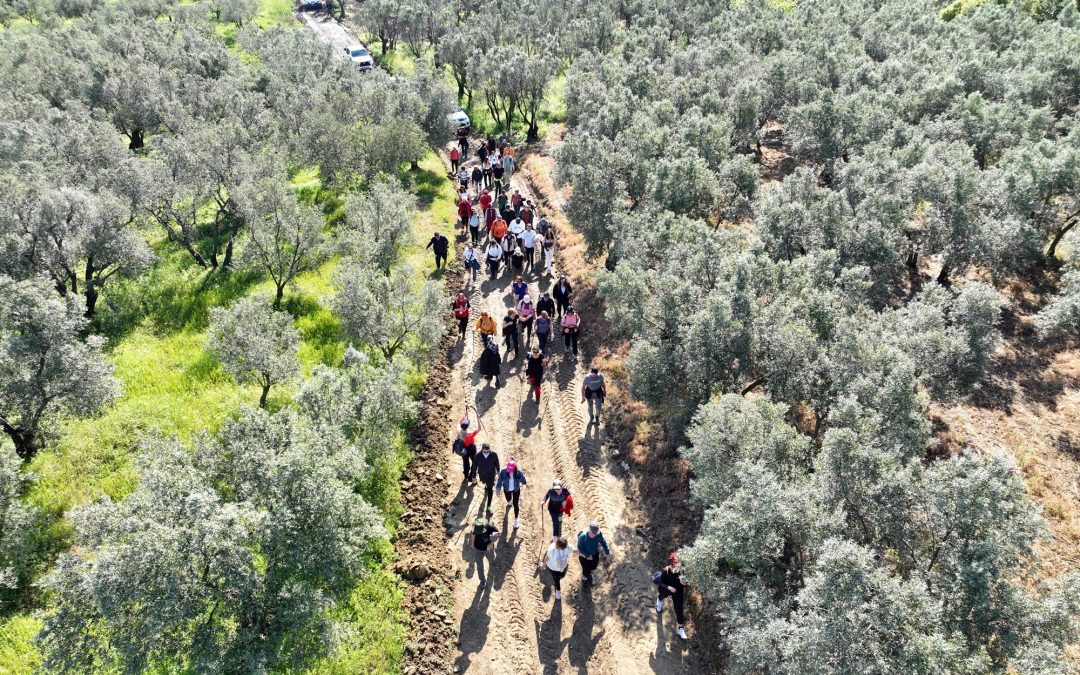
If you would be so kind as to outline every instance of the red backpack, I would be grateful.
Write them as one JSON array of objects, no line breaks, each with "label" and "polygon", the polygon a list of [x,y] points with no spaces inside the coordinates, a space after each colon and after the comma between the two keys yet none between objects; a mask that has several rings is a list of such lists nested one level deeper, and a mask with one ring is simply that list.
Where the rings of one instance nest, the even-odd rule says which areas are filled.
[{"label": "red backpack", "polygon": [[572,495],[568,494],[563,504],[562,511],[566,516],[570,516],[572,510],[574,506]]}]

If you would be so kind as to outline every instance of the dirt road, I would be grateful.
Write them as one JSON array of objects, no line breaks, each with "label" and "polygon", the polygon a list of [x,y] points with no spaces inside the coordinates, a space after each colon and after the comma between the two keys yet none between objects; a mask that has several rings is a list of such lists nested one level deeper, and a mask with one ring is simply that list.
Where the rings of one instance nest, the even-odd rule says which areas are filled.
[{"label": "dirt road", "polygon": [[[455,609],[459,628],[459,653],[454,663],[456,672],[489,673],[689,673],[687,645],[675,635],[675,619],[669,606],[658,622],[651,566],[645,560],[645,545],[635,530],[642,519],[610,468],[616,461],[604,447],[604,428],[587,425],[588,413],[577,392],[589,365],[564,354],[561,339],[548,346],[549,357],[539,405],[531,397],[523,375],[525,347],[519,360],[502,345],[504,386],[485,385],[476,368],[482,345],[472,325],[465,339],[454,346],[451,356],[454,365],[448,397],[456,406],[446,424],[453,434],[466,402],[476,406],[485,427],[476,442],[490,442],[504,464],[513,456],[530,483],[521,495],[521,528],[514,530],[512,509],[496,494],[494,520],[501,533],[487,588],[479,590],[473,558],[466,547],[472,520],[483,508],[484,486],[469,487],[461,477],[461,459],[446,449],[449,468],[447,526],[449,554],[456,569]],[[551,523],[540,503],[553,480],[561,480],[573,494],[577,505],[562,531],[573,541],[591,520],[598,522],[612,548],[612,558],[595,573],[593,586],[581,584],[581,566],[572,559],[561,602],[556,600],[548,572],[538,570],[539,559],[551,538]],[[492,281],[483,269],[477,283],[471,286],[472,323],[485,308],[499,323],[512,303],[511,272],[504,270]],[[539,260],[535,272],[524,275],[534,301],[558,278],[543,273]],[[582,316],[582,340],[589,340],[589,316]],[[515,176],[512,187],[529,196],[525,184]]]}]

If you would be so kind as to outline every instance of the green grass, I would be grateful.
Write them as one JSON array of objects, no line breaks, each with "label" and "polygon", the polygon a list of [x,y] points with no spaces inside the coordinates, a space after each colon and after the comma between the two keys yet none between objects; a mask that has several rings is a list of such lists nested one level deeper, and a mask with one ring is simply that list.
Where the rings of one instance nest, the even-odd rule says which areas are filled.
[{"label": "green grass", "polygon": [[33,639],[40,628],[40,622],[33,617],[23,614],[0,619],[0,672],[4,675],[30,675],[36,671],[40,663],[40,655],[34,646]]}]

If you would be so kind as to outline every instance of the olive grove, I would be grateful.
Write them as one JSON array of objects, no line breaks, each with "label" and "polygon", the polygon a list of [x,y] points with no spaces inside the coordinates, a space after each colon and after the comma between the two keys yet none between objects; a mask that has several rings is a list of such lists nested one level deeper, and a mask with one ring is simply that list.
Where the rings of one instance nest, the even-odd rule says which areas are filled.
[{"label": "olive grove", "polygon": [[[1009,277],[1057,269],[1077,218],[1076,110],[1080,99],[1080,12],[1071,1],[1029,12],[1022,3],[987,3],[942,15],[936,2],[797,2],[793,8],[754,0],[717,5],[645,3],[619,9],[633,27],[576,56],[566,78],[569,133],[558,157],[558,178],[571,188],[566,213],[607,268],[598,281],[612,327],[630,341],[631,392],[654,407],[693,468],[692,494],[705,513],[699,537],[680,555],[725,629],[721,643],[731,672],[1066,672],[1063,646],[1077,639],[1080,581],[1070,577],[1044,581],[1035,564],[1035,547],[1048,530],[1010,460],[968,452],[937,455],[927,410],[931,401],[960,399],[980,389],[1002,340],[998,326],[1006,302],[994,285]],[[1076,329],[1076,272],[1067,273],[1064,290],[1036,319],[1044,336]]]}]

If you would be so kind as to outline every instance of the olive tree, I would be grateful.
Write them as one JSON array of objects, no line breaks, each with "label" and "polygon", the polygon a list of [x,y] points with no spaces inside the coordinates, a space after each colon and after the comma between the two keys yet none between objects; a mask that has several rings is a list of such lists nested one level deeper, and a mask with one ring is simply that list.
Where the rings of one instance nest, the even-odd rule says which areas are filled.
[{"label": "olive tree", "polygon": [[121,388],[111,365],[102,353],[105,340],[97,335],[84,335],[88,325],[83,309],[75,299],[58,297],[49,287],[49,281],[39,276],[20,281],[0,275],[0,295],[6,299],[0,306],[0,387],[0,426],[12,441],[19,456],[26,460],[33,457],[45,441],[48,424],[62,414],[92,415],[118,396]]},{"label": "olive tree", "polygon": [[300,365],[297,353],[300,337],[290,314],[272,309],[263,299],[256,297],[237,300],[228,309],[214,308],[210,311],[211,327],[209,346],[220,359],[224,368],[242,384],[255,383],[261,387],[259,406],[264,407],[271,386],[291,379],[297,375]]},{"label": "olive tree", "polygon": [[32,577],[32,536],[39,514],[36,508],[23,501],[24,484],[29,480],[21,471],[22,462],[7,443],[0,443],[0,610],[17,599],[17,593],[28,584]]},{"label": "olive tree", "polygon": [[415,198],[404,189],[396,179],[384,176],[374,182],[365,193],[351,194],[345,204],[345,220],[336,231],[339,247],[362,265],[380,270],[389,275],[392,265],[398,260],[402,248],[412,235],[412,224],[416,214]]}]

